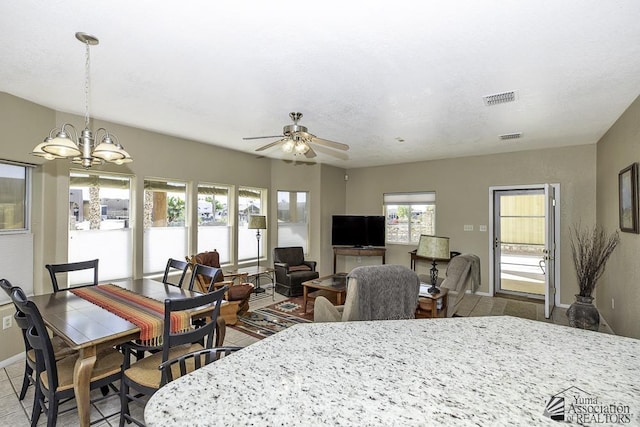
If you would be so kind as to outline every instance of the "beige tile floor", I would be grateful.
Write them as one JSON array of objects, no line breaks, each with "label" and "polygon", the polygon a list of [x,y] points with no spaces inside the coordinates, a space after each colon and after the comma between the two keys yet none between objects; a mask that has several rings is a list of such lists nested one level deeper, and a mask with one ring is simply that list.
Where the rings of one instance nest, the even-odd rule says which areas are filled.
[{"label": "beige tile floor", "polygon": [[[30,425],[30,414],[33,402],[33,387],[29,388],[26,398],[21,403],[17,398],[21,385],[24,362],[20,362],[0,369],[0,412],[1,424],[16,427],[26,426]],[[507,304],[507,299],[473,295],[466,295],[458,312],[461,316],[481,316],[502,315]],[[115,414],[120,408],[118,396],[113,392],[107,399],[92,405],[92,412],[91,419],[96,420],[107,414]],[[228,327],[225,338],[225,345],[246,346],[253,344],[257,339]],[[542,304],[526,303],[535,306],[538,320],[567,326],[566,309],[556,308],[551,319],[544,319],[544,308]],[[78,418],[73,410],[58,417],[58,426],[78,426]],[[263,294],[251,300],[251,309],[261,308],[273,303],[269,288],[267,297]],[[118,414],[94,425],[99,426],[117,426],[119,419]],[[140,416],[143,409],[132,406],[132,412]],[[288,298],[276,293],[274,301],[281,301]],[[46,417],[41,415],[38,425],[46,425]],[[73,401],[63,405],[62,409],[74,406]],[[600,331],[609,332],[607,325],[603,324]],[[97,390],[92,397],[97,397],[101,394]]]}]

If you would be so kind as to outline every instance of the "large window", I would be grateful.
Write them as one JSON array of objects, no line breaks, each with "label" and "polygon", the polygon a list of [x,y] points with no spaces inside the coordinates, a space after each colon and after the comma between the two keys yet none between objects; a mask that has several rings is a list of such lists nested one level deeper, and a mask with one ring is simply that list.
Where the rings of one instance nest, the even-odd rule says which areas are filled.
[{"label": "large window", "polygon": [[[31,180],[31,167],[27,165],[13,164],[6,162],[0,162],[0,269],[2,276],[15,285],[21,286],[28,295],[33,294],[33,236],[30,232],[29,209],[29,204]],[[8,297],[3,291],[0,295],[0,305],[11,301]]]},{"label": "large window", "polygon": [[28,228],[27,221],[27,195],[29,170],[28,167],[4,163],[0,163],[0,232],[13,231],[24,231]]},{"label": "large window", "polygon": [[436,210],[435,197],[435,192],[415,192],[411,193],[384,193],[384,208],[386,220],[386,244],[418,244],[420,234],[435,235],[435,214]]},{"label": "large window", "polygon": [[[266,190],[246,187],[240,187],[238,190],[238,262],[258,259],[258,246],[256,238],[256,230],[248,229],[248,220],[251,215],[266,215],[266,198]],[[266,247],[266,240],[265,230],[261,230],[260,249],[261,258],[265,256],[264,248]],[[269,223],[267,217],[267,224]]]},{"label": "large window", "polygon": [[306,254],[308,246],[308,213],[309,209],[308,202],[308,192],[277,191],[278,218],[277,242],[278,246],[302,246]]},{"label": "large window", "polygon": [[197,205],[198,213],[198,225],[197,252],[209,251],[216,249],[220,255],[220,261],[222,264],[231,262],[231,238],[232,232],[231,213],[231,206],[229,202],[229,198],[232,191],[232,187],[215,184],[204,184],[202,183],[198,185]]},{"label": "large window", "polygon": [[183,259],[188,252],[188,233],[186,221],[187,216],[186,183],[146,179],[144,183],[144,239],[143,274],[152,274],[164,271],[168,258]]},{"label": "large window", "polygon": [[[76,262],[99,258],[99,280],[119,279],[133,276],[132,231],[130,227],[131,187],[131,178],[127,176],[99,173],[70,172],[68,223],[69,222],[68,262]],[[69,273],[67,280],[70,285],[91,282],[93,278],[91,270]]]}]

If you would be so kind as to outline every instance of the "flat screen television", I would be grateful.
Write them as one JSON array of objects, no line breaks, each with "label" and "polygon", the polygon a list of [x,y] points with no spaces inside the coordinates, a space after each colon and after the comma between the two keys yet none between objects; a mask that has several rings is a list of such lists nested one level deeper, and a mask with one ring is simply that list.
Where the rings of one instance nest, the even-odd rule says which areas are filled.
[{"label": "flat screen television", "polygon": [[375,246],[385,246],[385,216],[380,216],[342,215],[332,215],[332,246],[352,246],[356,247]]}]

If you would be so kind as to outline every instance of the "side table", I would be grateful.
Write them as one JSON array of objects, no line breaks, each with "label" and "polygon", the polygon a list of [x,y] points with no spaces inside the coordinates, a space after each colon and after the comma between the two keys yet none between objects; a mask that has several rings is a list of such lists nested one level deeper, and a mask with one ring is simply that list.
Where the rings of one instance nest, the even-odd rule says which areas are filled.
[{"label": "side table", "polygon": [[439,287],[440,293],[436,294],[423,295],[419,296],[419,303],[416,312],[416,318],[431,318],[446,317],[448,302],[448,288]]}]

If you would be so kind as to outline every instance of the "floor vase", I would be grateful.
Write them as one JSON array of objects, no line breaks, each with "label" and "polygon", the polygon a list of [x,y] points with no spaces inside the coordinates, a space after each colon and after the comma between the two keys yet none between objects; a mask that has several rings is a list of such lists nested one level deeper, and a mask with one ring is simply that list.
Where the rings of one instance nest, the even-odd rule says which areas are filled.
[{"label": "floor vase", "polygon": [[576,301],[572,303],[566,313],[567,314],[570,326],[583,329],[598,331],[600,322],[600,316],[598,311],[593,302],[594,297],[588,297],[576,295]]}]

